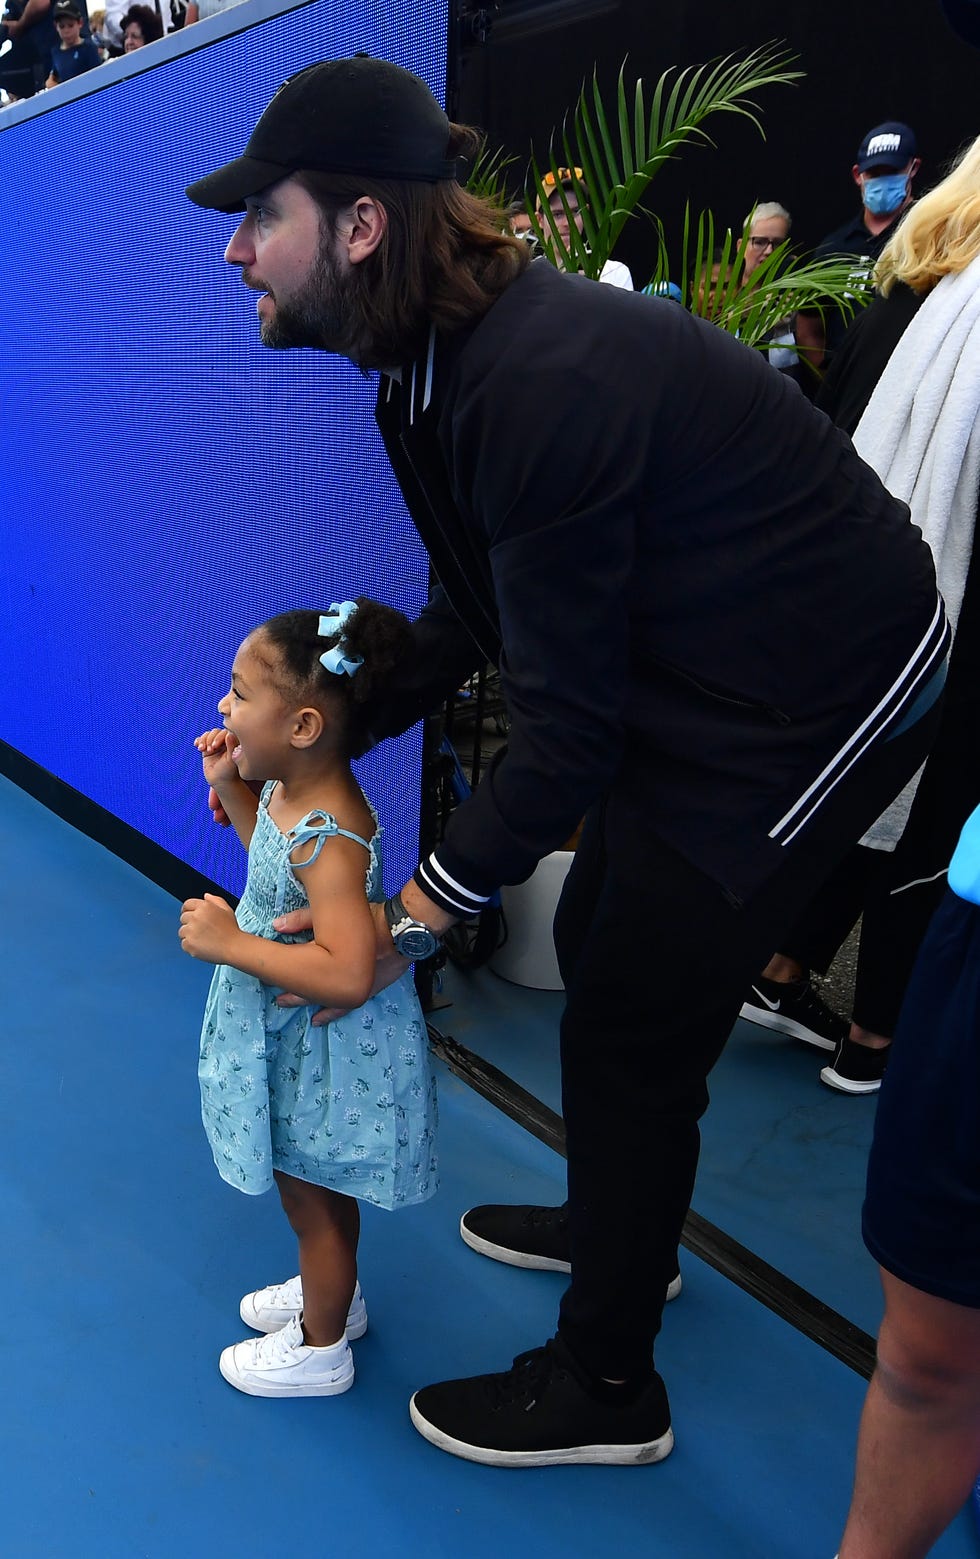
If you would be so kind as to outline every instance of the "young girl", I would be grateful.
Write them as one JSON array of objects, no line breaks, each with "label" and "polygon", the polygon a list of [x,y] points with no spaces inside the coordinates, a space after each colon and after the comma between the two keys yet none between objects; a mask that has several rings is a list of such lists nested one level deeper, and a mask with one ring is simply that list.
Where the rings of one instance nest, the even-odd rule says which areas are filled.
[{"label": "young girl", "polygon": [[[350,761],[368,746],[365,711],[391,671],[412,647],[406,618],[363,597],[320,613],[295,610],[269,620],[248,636],[235,656],[230,690],[217,706],[225,725],[196,738],[206,778],[249,853],[247,883],[236,913],[214,894],[184,903],[179,934],[186,953],[217,964],[204,1017],[199,1070],[204,1121],[220,1175],[250,1194],[276,1184],[287,1216],[298,1238],[300,1275],[242,1299],[241,1318],[264,1336],[224,1349],[219,1362],[224,1379],[248,1394],[277,1397],[339,1394],[351,1387],[354,1371],[349,1339],[362,1337],[368,1322],[356,1270],[360,1199],[391,1209],[426,1200],[436,1189],[434,1085],[429,1073],[425,1027],[409,968],[397,982],[371,997],[377,935],[370,905],[382,899],[378,822],[351,772]],[[309,903],[313,934],[287,937],[273,930],[274,919]],[[318,1008],[346,1009],[346,1015],[316,1027],[310,1020]],[[285,991],[306,998],[310,1005],[281,1007],[276,999]],[[259,798],[250,786],[266,781]]]}]

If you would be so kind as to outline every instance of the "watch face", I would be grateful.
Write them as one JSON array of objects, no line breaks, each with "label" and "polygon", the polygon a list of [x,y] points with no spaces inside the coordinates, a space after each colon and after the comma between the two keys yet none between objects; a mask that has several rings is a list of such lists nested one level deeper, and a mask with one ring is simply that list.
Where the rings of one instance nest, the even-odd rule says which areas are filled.
[{"label": "watch face", "polygon": [[398,950],[405,957],[413,960],[428,958],[435,950],[437,945],[437,939],[432,932],[423,927],[406,930],[398,937]]}]

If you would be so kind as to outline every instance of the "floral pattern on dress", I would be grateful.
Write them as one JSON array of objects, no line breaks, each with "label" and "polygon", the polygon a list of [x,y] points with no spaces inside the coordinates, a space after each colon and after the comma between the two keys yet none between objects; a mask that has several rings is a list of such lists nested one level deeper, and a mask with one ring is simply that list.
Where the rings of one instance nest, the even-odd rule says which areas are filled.
[{"label": "floral pattern on dress", "polygon": [[[252,1195],[271,1189],[275,1169],[388,1208],[425,1201],[437,1188],[435,1080],[430,1071],[426,1028],[410,971],[362,1006],[320,1028],[310,1022],[316,1006],[280,1009],[274,1000],[281,992],[230,966],[220,965],[214,971],[203,1023],[199,1067],[203,1119],[218,1171],[227,1182]],[[368,841],[341,829],[330,814],[310,813],[286,836],[267,813],[275,781],[263,789],[250,846],[247,883],[235,916],[242,930],[283,942],[309,941],[312,933],[288,937],[272,930],[273,918],[309,903],[289,861],[290,851],[307,840],[313,842],[313,860],[338,832],[363,844],[368,853],[366,892],[372,903],[382,900],[380,830]]]}]

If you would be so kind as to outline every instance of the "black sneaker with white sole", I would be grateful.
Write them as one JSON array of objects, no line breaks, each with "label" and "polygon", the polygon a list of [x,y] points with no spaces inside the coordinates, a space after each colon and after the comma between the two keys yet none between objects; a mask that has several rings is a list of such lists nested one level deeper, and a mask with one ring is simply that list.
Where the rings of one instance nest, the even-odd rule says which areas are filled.
[{"label": "black sneaker with white sole", "polygon": [[[571,1273],[567,1206],[553,1207],[505,1204],[485,1204],[469,1209],[460,1219],[460,1235],[465,1243],[479,1253],[506,1264],[530,1269]],[[674,1300],[681,1291],[681,1277],[678,1272],[666,1289],[666,1301]]]},{"label": "black sneaker with white sole", "polygon": [[669,1405],[663,1381],[655,1372],[635,1387],[605,1388],[587,1380],[559,1336],[543,1346],[518,1356],[510,1370],[431,1385],[414,1394],[409,1405],[412,1422],[421,1435],[442,1450],[465,1459],[493,1466],[533,1467],[581,1463],[641,1465],[663,1460],[673,1448]]},{"label": "black sneaker with white sole", "polygon": [[888,1060],[891,1045],[877,1048],[860,1045],[846,1037],[836,1050],[833,1062],[821,1070],[820,1077],[825,1084],[839,1091],[854,1095],[865,1095],[879,1091]]},{"label": "black sneaker with white sole", "polygon": [[740,1015],[747,1020],[795,1038],[822,1050],[834,1051],[849,1034],[850,1023],[828,1007],[807,978],[785,983],[757,976],[752,983],[747,997],[742,1005]]}]

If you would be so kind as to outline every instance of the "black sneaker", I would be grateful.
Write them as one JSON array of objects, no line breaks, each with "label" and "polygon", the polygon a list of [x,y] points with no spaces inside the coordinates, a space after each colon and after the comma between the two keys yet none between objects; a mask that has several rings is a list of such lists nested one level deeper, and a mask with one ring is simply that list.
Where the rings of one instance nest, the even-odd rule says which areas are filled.
[{"label": "black sneaker", "polygon": [[821,1070],[820,1077],[825,1084],[842,1092],[858,1095],[878,1092],[887,1065],[890,1046],[876,1048],[860,1045],[846,1037],[837,1048],[833,1062]]},{"label": "black sneaker", "polygon": [[663,1460],[673,1448],[669,1406],[662,1378],[656,1373],[623,1404],[601,1400],[590,1394],[587,1381],[558,1336],[544,1346],[518,1356],[509,1371],[446,1382],[423,1388],[410,1399],[411,1421],[422,1436],[447,1453],[484,1464],[517,1467],[588,1463],[639,1465]]},{"label": "black sneaker", "polygon": [[753,980],[748,996],[742,1005],[740,1015],[750,1021],[793,1037],[822,1050],[833,1051],[848,1038],[850,1023],[828,1007],[807,979],[782,983],[759,976]]},{"label": "black sneaker", "polygon": [[[487,1204],[468,1209],[460,1219],[460,1234],[464,1242],[474,1250],[502,1263],[530,1269],[570,1273],[567,1207]],[[666,1289],[666,1301],[674,1300],[681,1291],[682,1283],[679,1271]]]}]

